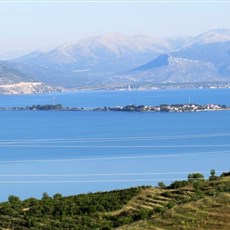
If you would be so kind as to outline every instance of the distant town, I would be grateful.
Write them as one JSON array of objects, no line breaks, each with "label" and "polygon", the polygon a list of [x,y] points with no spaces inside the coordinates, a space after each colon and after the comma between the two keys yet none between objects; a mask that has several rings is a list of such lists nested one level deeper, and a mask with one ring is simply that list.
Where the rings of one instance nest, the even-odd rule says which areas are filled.
[{"label": "distant town", "polygon": [[163,104],[155,106],[137,105],[128,105],[124,106],[106,107],[90,108],[70,107],[64,107],[64,106],[60,104],[52,105],[36,105],[24,107],[0,107],[0,111],[105,111],[126,112],[192,112],[213,111],[230,110],[230,106],[225,105],[211,104],[200,105],[198,104],[190,103],[188,104]]},{"label": "distant town", "polygon": [[185,89],[226,89],[230,88],[230,82],[198,82],[178,83],[170,83],[158,84],[146,83],[142,82],[140,85],[140,83],[130,84],[120,84],[119,86],[115,84],[105,85],[103,85],[97,88],[92,88],[94,87],[87,89],[88,88],[78,89],[79,90],[113,90],[122,91],[143,90],[166,90]]}]

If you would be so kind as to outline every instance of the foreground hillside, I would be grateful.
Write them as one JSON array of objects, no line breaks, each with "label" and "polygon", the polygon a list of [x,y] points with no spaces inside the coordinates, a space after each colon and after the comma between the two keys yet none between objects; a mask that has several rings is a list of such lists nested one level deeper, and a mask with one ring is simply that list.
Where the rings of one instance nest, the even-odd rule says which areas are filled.
[{"label": "foreground hillside", "polygon": [[188,180],[174,182],[169,186],[166,187],[161,181],[158,188],[148,187],[140,187],[101,193],[94,193],[65,197],[58,193],[52,197],[44,192],[43,197],[40,201],[32,197],[22,202],[18,197],[13,196],[9,196],[8,202],[0,203],[0,229],[101,229],[105,230],[118,228],[119,229],[230,229],[230,173],[224,173],[219,177],[215,176],[215,172],[211,171],[212,174],[208,180],[204,180],[202,174],[196,173],[188,175]]}]

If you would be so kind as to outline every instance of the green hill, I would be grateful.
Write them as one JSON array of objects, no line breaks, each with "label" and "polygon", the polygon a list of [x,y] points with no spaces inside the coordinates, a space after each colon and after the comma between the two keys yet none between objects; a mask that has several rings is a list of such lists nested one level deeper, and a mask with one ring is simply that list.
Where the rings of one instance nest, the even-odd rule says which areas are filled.
[{"label": "green hill", "polygon": [[108,192],[94,193],[64,197],[60,194],[56,194],[52,197],[45,193],[43,194],[43,198],[39,200],[32,198],[22,201],[17,196],[9,196],[8,201],[0,204],[0,229],[77,229],[81,230],[88,229],[102,229],[100,230],[118,229],[122,230],[127,229],[209,229],[230,229],[230,173],[223,173],[219,178],[213,174],[208,180],[203,179],[203,175],[198,173],[188,175],[188,180],[180,181],[176,181],[167,187],[160,183],[158,188],[150,187],[146,186]]}]

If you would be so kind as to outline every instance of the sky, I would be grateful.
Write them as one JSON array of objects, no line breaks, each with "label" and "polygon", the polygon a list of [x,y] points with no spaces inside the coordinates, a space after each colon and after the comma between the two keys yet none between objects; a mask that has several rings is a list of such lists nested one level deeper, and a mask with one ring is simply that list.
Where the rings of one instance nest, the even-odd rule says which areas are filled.
[{"label": "sky", "polygon": [[58,2],[53,0],[38,2],[13,0],[13,2],[0,0],[0,26],[1,30],[0,35],[0,57],[6,55],[10,55],[43,48],[51,48],[66,43],[73,43],[83,38],[90,36],[114,32],[123,33],[129,35],[145,34],[154,37],[161,37],[194,36],[212,29],[221,28],[230,28],[230,2],[199,2],[194,3],[190,2],[170,2],[170,0],[166,2],[123,2],[116,0],[112,2],[99,2],[95,0],[78,2],[68,1]]}]

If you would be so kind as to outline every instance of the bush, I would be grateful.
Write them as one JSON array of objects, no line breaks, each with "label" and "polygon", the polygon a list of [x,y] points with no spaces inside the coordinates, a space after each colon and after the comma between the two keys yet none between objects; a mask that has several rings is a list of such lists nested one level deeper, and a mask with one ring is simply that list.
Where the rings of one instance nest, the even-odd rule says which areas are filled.
[{"label": "bush", "polygon": [[170,209],[172,208],[177,204],[173,201],[172,201],[167,204],[167,208]]},{"label": "bush", "polygon": [[136,221],[145,219],[151,216],[152,215],[152,211],[150,211],[146,209],[141,209],[137,212],[139,213],[137,213],[133,216],[133,220]]},{"label": "bush", "polygon": [[193,186],[197,192],[198,191],[203,190],[203,189],[205,185],[205,181],[199,180],[194,182],[193,181]]},{"label": "bush", "polygon": [[189,184],[188,181],[184,180],[180,181],[175,181],[171,183],[168,187],[170,189],[175,189],[187,186]]},{"label": "bush", "polygon": [[159,188],[165,188],[167,186],[163,183],[165,182],[159,182],[158,185]]},{"label": "bush", "polygon": [[166,210],[165,209],[164,207],[158,207],[154,208],[154,211],[157,213],[162,213]]},{"label": "bush", "polygon": [[230,171],[228,172],[223,172],[221,175],[221,177],[225,177],[230,176]]},{"label": "bush", "polygon": [[202,180],[203,181],[204,181],[204,177],[203,174],[199,173],[191,173],[193,174],[189,174],[188,177],[188,182],[192,182],[191,183]]}]

